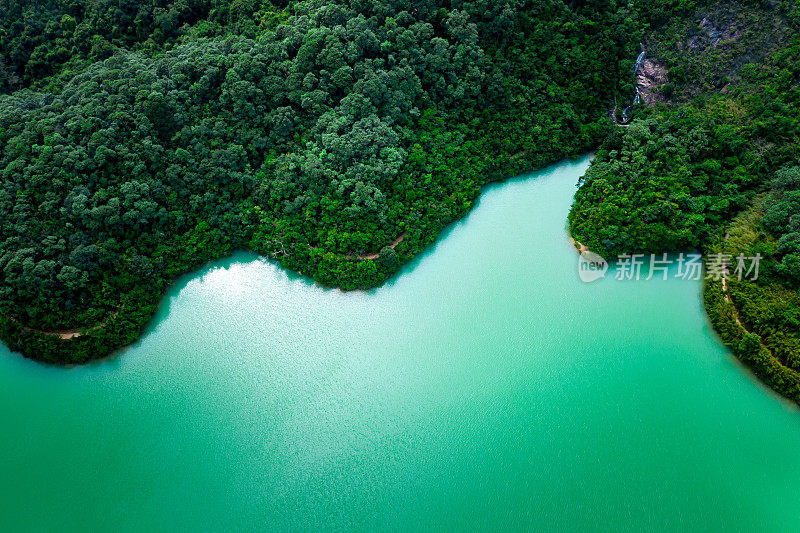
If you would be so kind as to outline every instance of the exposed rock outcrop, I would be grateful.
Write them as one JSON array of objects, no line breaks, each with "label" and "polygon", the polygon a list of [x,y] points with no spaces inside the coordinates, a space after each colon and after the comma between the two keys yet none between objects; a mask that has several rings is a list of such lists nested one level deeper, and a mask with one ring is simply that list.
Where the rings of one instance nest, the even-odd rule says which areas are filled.
[{"label": "exposed rock outcrop", "polygon": [[666,100],[664,95],[661,90],[661,87],[668,82],[667,68],[653,59],[647,58],[643,63],[638,71],[636,80],[639,91],[640,103],[647,105],[652,105],[658,102],[663,102]]},{"label": "exposed rock outcrop", "polygon": [[709,47],[715,48],[737,38],[743,34],[744,30],[732,22],[715,22],[709,17],[704,17],[700,23],[700,26],[704,31],[706,35],[694,36],[689,39],[688,45],[689,49],[693,50],[702,51]]}]

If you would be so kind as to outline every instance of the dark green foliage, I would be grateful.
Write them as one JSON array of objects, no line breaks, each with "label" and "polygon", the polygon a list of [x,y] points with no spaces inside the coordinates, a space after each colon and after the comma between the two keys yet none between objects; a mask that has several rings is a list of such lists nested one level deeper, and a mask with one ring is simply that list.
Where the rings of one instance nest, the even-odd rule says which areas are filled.
[{"label": "dark green foliage", "polygon": [[[775,11],[739,8],[739,23],[728,28],[732,37],[715,48],[707,46],[702,50],[686,50],[657,59],[676,65],[669,72],[682,96],[696,95],[691,102],[676,103],[642,111],[639,118],[606,139],[583,182],[570,216],[570,226],[576,238],[599,253],[614,257],[620,253],[675,251],[706,247],[741,210],[745,209],[755,193],[767,190],[776,172],[785,165],[794,164],[800,159],[800,67],[800,39],[784,28],[790,23],[776,16]],[[678,22],[654,31],[648,36],[652,50],[681,50],[678,44],[692,42],[693,37],[675,29],[684,27]],[[703,82],[702,87],[680,82],[683,60],[698,67],[690,75],[695,80],[700,73],[726,72],[730,75],[724,87]],[[772,21],[778,33],[784,32],[788,41],[777,46],[774,33],[758,33],[766,21]],[[719,60],[714,68],[702,65],[708,55]],[[759,64],[741,64],[743,58],[764,58]],[[739,34],[749,20],[757,27]],[[715,13],[708,7],[700,13]],[[787,250],[793,246],[787,237]]]},{"label": "dark green foliage", "polygon": [[775,250],[778,262],[775,268],[785,281],[795,287],[800,286],[800,167],[794,166],[779,170],[772,185],[773,194],[765,203],[763,220],[764,228],[778,239],[777,245]]},{"label": "dark green foliage", "polygon": [[[444,227],[469,212],[485,184],[601,146],[569,217],[575,237],[602,254],[706,247],[717,240],[734,215],[771,189],[764,226],[775,238],[763,251],[772,254],[763,283],[794,284],[800,261],[800,228],[796,228],[797,181],[791,168],[800,158],[798,17],[790,2],[764,7],[755,2],[724,9],[689,0],[566,2],[555,0],[376,2],[350,1],[184,0],[172,1],[50,0],[17,2],[0,12],[0,94],[0,160],[0,337],[28,355],[53,362],[84,362],[132,341],[153,312],[164,290],[176,277],[239,248],[250,248],[324,284],[349,289],[377,287],[432,241]],[[619,128],[605,118],[615,99],[629,99],[635,90],[629,73],[642,41],[671,72],[659,91],[670,103],[641,111],[628,128]],[[791,343],[764,329],[752,329],[764,345],[737,337],[730,345],[757,362],[774,349],[779,366],[797,364]],[[746,24],[750,31],[717,48],[710,34],[694,48],[686,43],[711,31],[694,20],[702,10],[714,13],[731,37]],[[745,294],[747,288],[732,286],[733,299],[766,302],[746,309],[777,309],[773,293]],[[778,328],[769,316],[751,311],[759,325]]]},{"label": "dark green foliage", "polygon": [[55,90],[74,75],[96,61],[108,58],[118,49],[136,50],[148,55],[157,55],[186,37],[221,35],[231,32],[252,37],[287,18],[286,1],[252,0],[151,0],[143,1],[121,0],[14,0],[3,2],[0,12],[0,93],[31,85],[50,86]]},{"label": "dark green foliage", "polygon": [[653,29],[646,38],[649,53],[669,69],[669,82],[662,87],[661,95],[673,97],[668,102],[640,112],[638,120],[606,137],[578,192],[569,220],[574,237],[595,251],[612,259],[621,253],[679,251],[696,248],[708,253],[726,253],[732,258],[761,256],[759,279],[740,279],[731,271],[724,291],[720,281],[706,281],[705,306],[717,332],[736,355],[777,391],[800,403],[800,216],[800,37],[796,2],[781,2],[764,5],[737,2],[703,6],[690,18],[678,18]]},{"label": "dark green foliage", "polygon": [[381,266],[386,268],[391,269],[397,266],[398,262],[398,258],[397,254],[393,248],[389,246],[387,246],[381,249],[378,260]]},{"label": "dark green foliage", "polygon": [[613,258],[622,253],[643,252],[679,251],[699,247],[706,242],[738,211],[744,208],[758,178],[758,160],[746,144],[731,144],[724,137],[728,130],[726,111],[716,112],[710,107],[699,111],[689,107],[676,110],[663,110],[637,120],[607,139],[584,179],[570,216],[571,228],[577,239],[599,253]]},{"label": "dark green foliage", "polygon": [[758,335],[750,333],[746,333],[737,347],[736,351],[740,358],[747,360],[751,360],[757,357],[761,347],[761,339]]},{"label": "dark green foliage", "polygon": [[[780,392],[796,401],[800,401],[800,306],[800,296],[795,288],[790,287],[796,282],[792,277],[787,278],[779,251],[781,243],[764,228],[767,213],[775,207],[774,193],[765,193],[756,197],[752,207],[735,218],[726,230],[726,234],[711,245],[712,252],[722,252],[734,258],[741,254],[746,257],[761,256],[758,279],[746,276],[741,279],[732,271],[727,280],[727,293],[723,293],[718,281],[708,281],[706,288],[706,307],[717,331],[738,357],[753,368],[768,383]],[[781,172],[775,183],[788,183],[787,178],[791,178],[791,172]]]},{"label": "dark green foliage", "polygon": [[[469,211],[484,184],[585,151],[598,142],[611,127],[599,118],[615,94],[616,80],[628,73],[641,31],[637,13],[628,8],[583,6],[574,11],[560,2],[416,2],[411,10],[403,2],[327,2],[200,1],[138,3],[56,1],[18,5],[0,18],[9,94],[0,100],[0,335],[28,355],[59,361],[84,361],[131,341],[148,318],[166,287],[176,277],[237,248],[249,247],[327,285],[351,289],[377,286],[434,239],[441,229]],[[42,39],[38,27],[49,28]]]},{"label": "dark green foliage", "polygon": [[737,88],[748,84],[755,69],[767,62],[768,58],[785,47],[787,40],[791,39],[793,30],[790,22],[786,20],[784,8],[794,2],[784,2],[778,6],[766,6],[756,0],[725,0],[717,2],[695,2],[688,16],[672,16],[656,26],[646,39],[647,52],[668,67],[675,97],[684,102],[690,101],[698,95],[707,95],[716,91],[735,92]]},{"label": "dark green foliage", "polygon": [[733,303],[726,299],[719,281],[707,281],[704,292],[704,301],[706,310],[715,329],[719,334],[724,343],[769,386],[779,393],[796,402],[800,403],[800,374],[797,370],[798,366],[794,364],[790,366],[782,362],[765,346],[761,343],[762,339],[760,335],[748,332],[741,323],[739,313]]}]

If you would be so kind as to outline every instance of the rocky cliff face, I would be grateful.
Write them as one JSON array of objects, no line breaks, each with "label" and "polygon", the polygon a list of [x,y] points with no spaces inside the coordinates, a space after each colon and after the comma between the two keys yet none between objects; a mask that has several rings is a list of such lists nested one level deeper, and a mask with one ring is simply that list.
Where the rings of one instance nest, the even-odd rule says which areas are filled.
[{"label": "rocky cliff face", "polygon": [[734,22],[729,21],[727,22],[716,23],[709,17],[704,17],[700,23],[700,27],[705,31],[707,39],[698,35],[691,37],[688,43],[689,48],[693,50],[703,50],[709,47],[714,48],[739,37],[744,33],[744,29],[740,27]]},{"label": "rocky cliff face", "polygon": [[[725,93],[747,82],[747,73],[767,61],[791,35],[791,29],[778,10],[767,7],[749,7],[739,2],[726,1],[707,6],[681,20],[674,20],[650,32],[645,43],[648,53],[648,60],[638,73],[637,80],[642,103],[650,105],[667,101],[685,102],[698,95],[719,92]],[[669,90],[663,90],[668,83]]]},{"label": "rocky cliff face", "polygon": [[663,86],[668,83],[668,72],[665,66],[654,59],[648,58],[643,63],[637,74],[637,85],[639,89],[640,103],[647,105],[652,105],[658,102],[665,102],[667,98],[663,90]]}]

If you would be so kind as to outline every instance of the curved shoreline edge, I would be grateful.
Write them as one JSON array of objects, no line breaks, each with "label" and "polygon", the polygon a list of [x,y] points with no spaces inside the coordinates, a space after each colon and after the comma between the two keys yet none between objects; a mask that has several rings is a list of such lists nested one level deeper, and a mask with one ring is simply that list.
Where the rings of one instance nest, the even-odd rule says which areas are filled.
[{"label": "curved shoreline edge", "polygon": [[[98,325],[69,330],[70,335],[62,335],[63,331],[49,332],[29,328],[9,317],[0,316],[0,338],[12,351],[20,353],[23,357],[44,363],[66,366],[80,365],[112,356],[140,339],[148,323],[152,320],[168,291],[181,277],[192,275],[213,262],[221,260],[239,250],[250,251],[248,247],[234,247],[227,254],[210,258],[174,279],[162,290],[131,294],[129,301],[123,301],[121,308]],[[750,332],[739,318],[739,312],[721,280],[705,280],[702,289],[704,310],[721,341],[739,361],[772,390],[795,403],[800,405],[800,374],[778,361],[755,333]],[[589,249],[569,233],[569,241],[578,254]],[[410,260],[399,263],[392,275],[374,287],[380,287],[397,275]],[[486,183],[481,189],[481,195],[486,188],[525,174],[521,174]],[[464,219],[462,215],[440,230],[434,243],[454,224]],[[379,254],[361,255],[352,258],[361,261],[377,259]],[[393,248],[403,243],[405,233],[386,246]],[[431,248],[430,244],[412,254],[413,259]],[[540,172],[560,163],[554,163],[528,172]],[[311,280],[309,276],[290,268],[286,269]],[[85,357],[76,358],[75,353],[92,354]],[[262,258],[273,260],[270,256],[256,253]],[[580,158],[563,158],[564,163]],[[590,152],[581,157],[592,157]]]},{"label": "curved shoreline edge", "polygon": [[[779,360],[774,355],[764,343],[759,335],[749,330],[743,321],[729,290],[726,278],[716,279],[704,279],[702,289],[703,309],[719,339],[735,358],[739,361],[765,385],[776,393],[800,406],[800,373],[786,366]],[[570,243],[579,255],[590,249],[570,235]]]},{"label": "curved shoreline edge", "polygon": [[774,391],[800,405],[800,374],[782,364],[761,341],[759,336],[747,330],[739,318],[739,314],[734,302],[728,295],[720,280],[705,280],[703,290],[704,307],[713,327],[726,347],[764,383]]},{"label": "curved shoreline edge", "polygon": [[[70,367],[104,359],[126,349],[140,339],[148,323],[152,320],[168,291],[182,277],[191,276],[212,263],[226,258],[240,251],[254,253],[263,259],[274,261],[283,268],[327,289],[337,289],[350,292],[340,286],[322,283],[300,269],[285,265],[279,258],[256,249],[246,241],[229,245],[225,252],[200,258],[190,268],[178,273],[160,288],[153,286],[125,294],[121,300],[117,313],[109,316],[98,325],[48,332],[30,328],[10,317],[0,315],[0,340],[14,353],[37,362],[59,366]],[[464,212],[453,213],[453,219],[440,227],[432,239],[409,239],[411,234],[405,231],[384,247],[398,250],[398,261],[388,276],[382,276],[369,286],[361,287],[352,290],[368,290],[381,287],[401,273],[404,267],[432,248],[447,231],[472,213],[484,192],[489,188],[529,174],[546,172],[559,165],[573,163],[592,158],[594,154],[593,150],[564,154],[560,159],[529,167],[523,162],[509,161],[508,173],[494,172],[482,183],[476,198]],[[380,253],[343,255],[344,260],[358,262],[377,261]],[[70,335],[61,337],[64,331],[68,331]]]}]

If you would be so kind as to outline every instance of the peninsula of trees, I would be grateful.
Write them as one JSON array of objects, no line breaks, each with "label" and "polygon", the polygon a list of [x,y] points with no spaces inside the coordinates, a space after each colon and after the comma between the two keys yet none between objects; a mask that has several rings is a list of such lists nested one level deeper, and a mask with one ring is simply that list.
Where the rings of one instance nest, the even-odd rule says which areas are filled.
[{"label": "peninsula of trees", "polygon": [[374,1],[150,0],[17,0],[0,17],[0,161],[0,338],[26,355],[50,361],[82,362],[134,341],[172,280],[238,248],[252,249],[326,285],[352,289],[378,286],[433,240],[442,228],[468,212],[485,183],[584,152],[597,144],[611,127],[603,115],[609,98],[632,91],[629,72],[646,22],[634,7],[610,3],[569,6],[560,1]]}]

